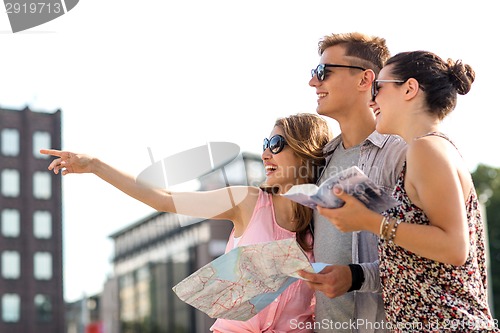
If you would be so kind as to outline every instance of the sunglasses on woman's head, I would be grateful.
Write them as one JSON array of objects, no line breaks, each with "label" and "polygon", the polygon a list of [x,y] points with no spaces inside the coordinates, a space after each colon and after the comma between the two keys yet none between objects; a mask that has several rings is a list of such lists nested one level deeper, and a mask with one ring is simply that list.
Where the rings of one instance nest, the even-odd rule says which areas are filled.
[{"label": "sunglasses on woman's head", "polygon": [[336,68],[345,68],[358,69],[363,71],[367,70],[365,68],[358,66],[345,65],[335,64],[319,64],[316,68],[311,70],[311,75],[313,78],[316,74],[318,81],[323,81],[325,78],[326,73],[328,73],[327,67]]},{"label": "sunglasses on woman's head", "polygon": [[265,138],[263,142],[263,151],[264,151],[268,148],[269,148],[271,153],[273,154],[277,154],[281,152],[286,144],[287,144],[285,138],[281,135],[274,135],[269,139]]}]

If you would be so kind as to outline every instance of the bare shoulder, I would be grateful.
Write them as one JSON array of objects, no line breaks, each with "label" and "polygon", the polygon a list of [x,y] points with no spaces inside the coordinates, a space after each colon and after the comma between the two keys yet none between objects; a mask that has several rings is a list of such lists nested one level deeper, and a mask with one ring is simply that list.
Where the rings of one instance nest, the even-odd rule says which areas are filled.
[{"label": "bare shoulder", "polygon": [[417,179],[424,175],[438,174],[446,169],[448,173],[451,167],[445,141],[441,139],[437,140],[431,137],[423,137],[425,138],[420,138],[409,143],[406,154],[407,166],[407,176],[411,179]]},{"label": "bare shoulder", "polygon": [[[472,184],[471,176],[466,164],[456,147],[449,141],[437,136],[428,136],[417,139],[410,144],[407,152],[408,170],[410,177],[418,175],[428,177],[426,178],[443,185],[447,178],[453,178],[457,177],[465,197],[469,194]],[[421,177],[416,177],[417,181]]]},{"label": "bare shoulder", "polygon": [[248,199],[255,198],[255,201],[258,196],[260,191],[261,191],[258,187],[252,186],[230,186],[229,189],[230,189],[232,194],[239,196],[237,197]]},{"label": "bare shoulder", "polygon": [[409,144],[406,156],[409,164],[411,163],[415,163],[419,166],[432,165],[437,167],[436,163],[449,164],[454,164],[457,162],[456,158],[459,154],[455,146],[449,141],[437,136],[427,136],[416,139]]},{"label": "bare shoulder", "polygon": [[229,199],[234,203],[236,208],[233,212],[232,220],[234,224],[236,234],[240,235],[246,228],[253,214],[259,195],[261,191],[259,188],[252,186],[233,186],[228,188],[228,194],[230,197]]},{"label": "bare shoulder", "polygon": [[232,186],[227,188],[229,197],[241,210],[248,211],[252,211],[256,204],[258,199],[259,194],[261,190],[257,187],[251,186]]},{"label": "bare shoulder", "polygon": [[405,186],[406,191],[409,197],[414,204],[423,209],[427,207],[425,203],[430,197],[438,194],[442,195],[446,195],[445,189],[449,188],[453,188],[455,169],[448,156],[445,140],[432,137],[425,137],[409,142],[406,154],[406,159],[407,163],[406,167]]}]

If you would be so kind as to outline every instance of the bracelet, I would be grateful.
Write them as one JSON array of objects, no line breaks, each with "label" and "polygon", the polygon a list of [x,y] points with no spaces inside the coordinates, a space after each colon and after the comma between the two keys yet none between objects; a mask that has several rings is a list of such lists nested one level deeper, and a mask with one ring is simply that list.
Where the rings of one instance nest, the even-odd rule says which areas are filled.
[{"label": "bracelet", "polygon": [[391,230],[388,240],[389,244],[393,244],[396,233],[398,227],[401,222],[401,220],[397,219],[396,220]]},{"label": "bracelet", "polygon": [[380,224],[379,235],[382,235],[382,231],[383,231],[384,224],[386,217],[387,216],[383,216],[383,217]]},{"label": "bracelet", "polygon": [[390,233],[393,228],[395,221],[394,219],[390,218],[388,218],[387,226],[384,230],[383,237],[384,240],[388,240],[390,236]]},{"label": "bracelet", "polygon": [[360,289],[365,280],[365,278],[363,270],[360,264],[350,264],[348,265],[351,271],[352,280],[352,284],[348,292],[354,291]]},{"label": "bracelet", "polygon": [[389,217],[385,216],[383,216],[383,218],[381,222],[380,229],[380,235],[379,235],[381,239],[385,239],[386,238],[385,235],[387,231],[389,228],[389,224],[390,220]]}]

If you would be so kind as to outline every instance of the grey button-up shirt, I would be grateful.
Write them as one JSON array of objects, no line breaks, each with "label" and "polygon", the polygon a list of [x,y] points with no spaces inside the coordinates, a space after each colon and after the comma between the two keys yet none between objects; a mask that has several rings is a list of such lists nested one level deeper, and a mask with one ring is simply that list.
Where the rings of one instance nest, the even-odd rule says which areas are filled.
[{"label": "grey button-up shirt", "polygon": [[[355,323],[353,332],[386,332],[385,319],[385,313],[382,300],[378,258],[378,236],[366,231],[352,233],[352,263],[359,263],[363,269],[365,280],[360,290],[354,292],[354,311],[352,319]],[[392,135],[383,135],[375,131],[361,144],[358,166],[366,175],[385,190],[391,193],[394,187],[405,160],[406,144],[400,137]],[[324,153],[327,157],[326,164],[330,162],[333,151],[341,144],[341,136],[337,136],[325,146]],[[330,249],[328,245],[315,244],[316,249],[320,248]],[[335,317],[327,319],[335,321]],[[323,318],[316,318],[318,322]]]}]

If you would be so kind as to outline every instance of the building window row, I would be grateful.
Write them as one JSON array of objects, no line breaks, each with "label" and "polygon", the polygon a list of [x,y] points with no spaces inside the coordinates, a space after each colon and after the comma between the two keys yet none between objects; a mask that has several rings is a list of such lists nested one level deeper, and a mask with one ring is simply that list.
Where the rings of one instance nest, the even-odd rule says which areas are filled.
[{"label": "building window row", "polygon": [[[0,230],[2,237],[15,238],[20,237],[21,231],[21,219],[19,210],[15,209],[3,209],[0,214],[0,221],[1,225]],[[33,236],[38,239],[50,239],[52,236],[52,216],[51,212],[38,210],[33,213]]]},{"label": "building window row", "polygon": [[[17,294],[11,293],[7,293],[2,295],[1,302],[1,318],[3,322],[19,322],[21,318],[21,297]],[[48,295],[40,294],[36,294],[34,297],[34,304],[36,311],[36,315],[37,321],[42,322],[47,322],[52,320],[52,303],[50,298]]]},{"label": "building window row", "polygon": [[[0,175],[0,188],[1,194],[5,197],[19,197],[21,189],[21,179],[19,170],[13,169],[2,169]],[[52,195],[52,183],[51,174],[47,171],[37,171],[33,173],[33,197],[37,199],[50,199]]]},{"label": "building window row", "polygon": [[[1,130],[0,141],[0,149],[3,156],[18,156],[20,153],[20,134],[18,129],[10,128],[6,128]],[[39,150],[43,148],[51,148],[51,136],[49,132],[41,131],[37,131],[33,133],[33,156],[36,158],[48,158],[48,156],[40,154]]]},{"label": "building window row", "polygon": [[[5,279],[19,279],[21,276],[21,254],[17,251],[3,251],[0,256],[1,264],[0,266],[1,270],[1,276]],[[53,274],[52,259],[52,254],[48,252],[36,252],[33,257],[34,271],[33,273],[36,280],[48,280],[52,279]]]}]

